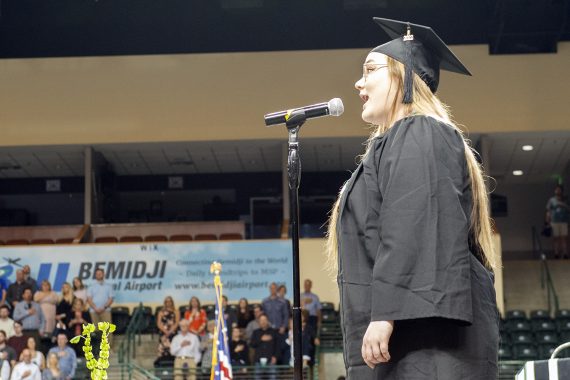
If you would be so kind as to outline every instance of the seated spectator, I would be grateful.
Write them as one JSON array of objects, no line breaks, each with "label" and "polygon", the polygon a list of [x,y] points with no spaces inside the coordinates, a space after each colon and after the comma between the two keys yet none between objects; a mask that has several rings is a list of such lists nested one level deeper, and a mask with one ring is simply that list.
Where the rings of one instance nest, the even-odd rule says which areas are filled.
[{"label": "seated spectator", "polygon": [[43,371],[42,376],[42,380],[66,380],[62,372],[59,367],[59,361],[57,356],[54,352],[48,355],[47,362],[47,368]]},{"label": "seated spectator", "polygon": [[237,327],[240,329],[246,329],[247,326],[254,318],[252,311],[250,310],[248,302],[246,298],[241,298],[239,301],[237,315]]},{"label": "seated spectator", "polygon": [[270,296],[264,299],[262,303],[263,310],[268,318],[270,325],[278,331],[280,335],[284,335],[286,331],[288,325],[289,315],[289,311],[287,307],[287,303],[277,294],[277,286],[274,282],[270,286]]},{"label": "seated spectator", "polygon": [[20,355],[27,345],[27,341],[28,337],[23,334],[22,326],[20,322],[14,321],[14,335],[10,337],[7,341],[8,346],[10,346],[15,352],[15,360],[19,359]]},{"label": "seated spectator", "polygon": [[30,289],[30,285],[26,282],[24,278],[24,274],[22,270],[16,270],[16,281],[9,285],[7,290],[6,301],[11,307],[13,311],[16,305],[16,304],[22,300],[22,296],[25,289]]},{"label": "seated spectator", "polygon": [[158,355],[154,362],[154,367],[162,367],[169,366],[169,367],[173,366],[174,358],[170,352],[171,346],[171,342],[169,338],[165,335],[160,335],[160,342],[158,346]]},{"label": "seated spectator", "polygon": [[198,362],[200,362],[201,356],[199,339],[196,334],[189,332],[190,323],[187,319],[181,320],[179,325],[180,331],[172,340],[170,350],[171,354],[175,357],[174,366],[174,380],[182,380],[185,376],[186,369],[190,369],[190,374],[185,378],[188,380],[196,380],[195,371]]},{"label": "seated spectator", "polygon": [[14,321],[9,317],[10,311],[8,306],[7,305],[3,305],[1,306],[0,307],[0,330],[3,330],[5,333],[7,338],[11,337],[14,333],[14,326],[13,328]]},{"label": "seated spectator", "polygon": [[57,336],[57,346],[50,349],[47,356],[54,354],[58,357],[59,367],[61,372],[66,380],[72,379],[75,375],[77,365],[77,361],[75,352],[68,344],[68,337],[62,333]]},{"label": "seated spectator", "polygon": [[32,291],[32,294],[35,294],[38,290],[37,282],[36,281],[31,275],[31,269],[29,265],[24,265],[22,268],[23,273],[24,277],[24,281],[29,285]]},{"label": "seated spectator", "polygon": [[41,337],[41,332],[45,332],[45,319],[42,311],[38,303],[32,301],[32,292],[30,288],[26,288],[23,293],[22,297],[22,301],[17,303],[13,315],[14,320],[22,324],[23,332],[25,335],[34,336],[39,340]]},{"label": "seated spectator", "polygon": [[207,332],[201,338],[200,348],[202,352],[202,356],[201,367],[203,368],[203,372],[210,372],[212,361],[212,355],[214,340],[214,332],[216,324],[216,321],[210,319],[207,323]]},{"label": "seated spectator", "polygon": [[34,363],[42,370],[45,368],[45,358],[42,352],[37,350],[36,349],[37,343],[35,338],[33,337],[28,337],[27,342],[27,346],[26,348],[30,351],[31,357],[31,361]]},{"label": "seated spectator", "polygon": [[[72,309],[72,313],[66,331],[61,331],[69,337],[70,335],[73,336],[81,335],[82,331],[82,326],[85,324],[92,323],[91,317],[89,312],[85,308],[83,301],[79,298],[75,298]],[[76,356],[83,357],[84,355],[81,345],[78,344],[73,346]]]},{"label": "seated spectator", "polygon": [[1,355],[0,356],[0,380],[10,380],[10,374],[11,368],[10,363],[8,359],[3,359]]},{"label": "seated spectator", "polygon": [[260,325],[259,324],[259,319],[262,314],[263,314],[263,310],[261,306],[259,305],[255,305],[253,311],[254,319],[248,323],[244,334],[247,342],[250,342],[254,331],[258,329],[259,329]]},{"label": "seated spectator", "polygon": [[13,348],[8,345],[7,346],[6,333],[2,330],[0,330],[0,359],[4,361],[8,361],[8,362],[12,367],[16,364],[17,360],[16,361],[17,357],[16,352]]},{"label": "seated spectator", "polygon": [[199,336],[204,335],[207,321],[206,313],[201,307],[199,299],[196,297],[192,297],[189,303],[189,308],[184,315],[184,319],[189,320],[189,331]]},{"label": "seated spectator", "polygon": [[237,329],[233,329],[231,339],[229,343],[230,355],[231,360],[231,364],[235,366],[245,366],[249,365],[249,361],[248,348],[247,344],[241,337],[241,333],[240,329],[235,328]]},{"label": "seated spectator", "polygon": [[[308,323],[309,314],[307,310],[303,310],[302,315],[302,336],[301,338],[303,366],[312,365],[314,361],[315,346],[319,344],[318,338],[316,338],[316,333]],[[288,354],[290,367],[294,365],[293,348],[293,320],[291,319],[290,321],[288,338],[286,342],[289,348]]]},{"label": "seated spectator", "polygon": [[51,335],[55,327],[56,317],[56,306],[58,303],[58,297],[56,293],[52,290],[50,282],[47,280],[43,280],[41,284],[41,289],[37,291],[34,295],[33,300],[40,305],[45,321],[44,335]]},{"label": "seated spectator", "polygon": [[73,302],[75,298],[71,285],[67,282],[62,284],[61,295],[58,302],[56,309],[56,324],[60,321],[63,325],[67,326],[72,317],[73,312],[72,311],[73,306]]},{"label": "seated spectator", "polygon": [[259,319],[260,328],[254,331],[250,343],[250,347],[255,349],[254,361],[256,365],[276,365],[278,358],[278,333],[270,326],[268,317],[264,314],[262,314]]},{"label": "seated spectator", "polygon": [[73,293],[74,297],[82,299],[85,306],[86,308],[87,306],[87,300],[88,298],[87,289],[84,285],[82,281],[79,277],[74,277],[73,282]]},{"label": "seated spectator", "polygon": [[41,373],[40,369],[36,364],[31,361],[32,357],[29,349],[24,349],[21,354],[22,359],[19,363],[15,365],[12,371],[11,380],[41,380]]}]

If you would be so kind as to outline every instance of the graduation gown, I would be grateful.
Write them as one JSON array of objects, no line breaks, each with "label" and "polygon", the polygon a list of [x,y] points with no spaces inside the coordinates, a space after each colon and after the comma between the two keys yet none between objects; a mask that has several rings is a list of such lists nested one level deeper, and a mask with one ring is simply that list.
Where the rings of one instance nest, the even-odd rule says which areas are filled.
[{"label": "graduation gown", "polygon": [[[470,182],[462,137],[454,128],[428,116],[412,116],[400,120],[384,135],[373,140],[370,150],[347,183],[342,193],[337,227],[339,258],[338,282],[340,293],[345,366],[349,380],[496,380],[499,333],[499,321],[492,275],[469,249],[468,232],[472,201]],[[363,337],[370,321],[394,320],[394,330],[389,343],[391,362],[377,365],[373,371],[363,361],[361,351]]]}]

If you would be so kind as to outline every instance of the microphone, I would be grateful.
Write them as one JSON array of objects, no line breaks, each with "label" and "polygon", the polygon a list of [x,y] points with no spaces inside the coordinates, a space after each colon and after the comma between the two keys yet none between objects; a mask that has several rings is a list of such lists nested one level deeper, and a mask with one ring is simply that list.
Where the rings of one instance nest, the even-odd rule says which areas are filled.
[{"label": "microphone", "polygon": [[286,123],[290,115],[295,111],[301,110],[304,111],[307,119],[325,116],[340,116],[344,111],[344,107],[341,98],[335,98],[327,102],[320,103],[303,107],[271,113],[264,116],[266,126],[271,126]]}]

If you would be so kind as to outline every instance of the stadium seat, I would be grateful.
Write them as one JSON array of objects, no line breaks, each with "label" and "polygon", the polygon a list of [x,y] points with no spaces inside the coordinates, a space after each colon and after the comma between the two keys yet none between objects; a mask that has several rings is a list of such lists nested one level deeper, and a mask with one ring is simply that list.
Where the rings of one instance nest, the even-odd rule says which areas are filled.
[{"label": "stadium seat", "polygon": [[179,311],[181,320],[183,318],[184,318],[185,311],[186,312],[189,308],[189,306],[187,305],[182,305],[180,306],[179,307]]},{"label": "stadium seat", "polygon": [[9,246],[18,245],[28,245],[29,243],[29,241],[25,239],[14,239],[10,240],[5,241],[5,245]]},{"label": "stadium seat", "polygon": [[557,319],[557,325],[560,332],[566,331],[570,331],[570,319]]},{"label": "stadium seat", "polygon": [[511,334],[511,340],[514,345],[525,344],[530,344],[534,342],[533,336],[531,333],[527,332],[515,332]]},{"label": "stadium seat", "polygon": [[120,242],[122,243],[137,242],[143,242],[143,238],[140,236],[124,236],[120,238]]},{"label": "stadium seat", "polygon": [[153,334],[157,332],[156,320],[155,316],[152,311],[152,308],[149,306],[143,306],[143,316],[145,323],[145,325],[143,329],[142,328],[142,333]]},{"label": "stadium seat", "polygon": [[513,347],[514,351],[514,357],[518,360],[534,360],[538,358],[538,352],[535,346],[534,345],[526,344],[522,344],[520,345],[516,345]]},{"label": "stadium seat", "polygon": [[555,344],[539,344],[538,349],[539,359],[543,360],[548,359],[550,358],[554,350],[556,349],[557,345]]},{"label": "stadium seat", "polygon": [[98,237],[93,241],[96,243],[117,243],[118,241],[119,240],[115,237],[111,236],[100,236],[102,237]]},{"label": "stadium seat", "polygon": [[243,236],[241,234],[237,233],[224,233],[219,235],[219,240],[243,240]]},{"label": "stadium seat", "polygon": [[72,244],[74,240],[74,238],[58,238],[60,239],[56,239],[55,244]]},{"label": "stadium seat", "polygon": [[499,359],[500,360],[512,360],[513,358],[513,351],[511,346],[507,344],[503,345],[500,345],[498,353]]},{"label": "stadium seat", "polygon": [[171,241],[177,242],[182,241],[191,241],[193,240],[192,236],[188,235],[179,234],[177,235],[171,235],[169,239]]},{"label": "stadium seat", "polygon": [[116,329],[115,334],[119,335],[124,334],[130,321],[129,308],[121,306],[111,307],[111,315],[113,323],[116,325]]},{"label": "stadium seat", "polygon": [[51,239],[32,239],[30,242],[31,245],[43,245],[54,244],[54,241]]},{"label": "stadium seat", "polygon": [[516,320],[526,320],[526,313],[522,310],[509,310],[511,311],[507,311],[505,320],[506,319],[507,321]]},{"label": "stadium seat", "polygon": [[336,312],[334,310],[326,309],[328,310],[323,310],[321,311],[322,315],[322,323],[325,324],[331,323],[335,323],[338,321],[338,317]]},{"label": "stadium seat", "polygon": [[557,344],[558,342],[558,334],[555,332],[551,332],[547,331],[545,332],[540,332],[535,334],[536,338],[536,342],[539,344]]},{"label": "stadium seat", "polygon": [[561,309],[557,311],[556,316],[557,319],[570,319],[570,309]]},{"label": "stadium seat", "polygon": [[168,240],[167,236],[163,235],[149,235],[144,238],[145,243],[146,242],[163,242],[168,241]]},{"label": "stadium seat", "polygon": [[500,334],[500,343],[503,344],[510,344],[511,342],[510,334],[509,333],[505,331],[501,331]]},{"label": "stadium seat", "polygon": [[218,239],[217,235],[213,234],[198,234],[194,236],[194,240],[197,241],[207,241],[218,240]]},{"label": "stadium seat", "polygon": [[526,320],[521,320],[517,319],[515,320],[511,320],[507,322],[509,332],[530,332],[532,329],[531,324]]},{"label": "stadium seat", "polygon": [[536,320],[532,322],[533,330],[536,332],[546,332],[548,331],[553,332],[557,330],[557,327],[555,323],[551,320]]},{"label": "stadium seat", "polygon": [[321,305],[321,309],[324,310],[334,310],[335,308],[333,303],[329,302],[322,302]]},{"label": "stadium seat", "polygon": [[531,321],[540,320],[550,320],[550,315],[548,311],[549,310],[545,310],[541,309],[539,310],[532,310],[530,314],[530,317]]}]

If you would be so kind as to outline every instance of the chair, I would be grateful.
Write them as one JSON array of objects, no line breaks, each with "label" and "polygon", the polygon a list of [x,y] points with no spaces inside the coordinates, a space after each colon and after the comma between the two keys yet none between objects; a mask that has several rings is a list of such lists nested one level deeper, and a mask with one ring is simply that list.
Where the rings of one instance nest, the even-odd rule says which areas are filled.
[{"label": "chair", "polygon": [[544,319],[546,320],[535,320],[532,325],[535,332],[553,332],[557,330],[557,327],[555,323],[551,320],[550,320]]},{"label": "chair", "polygon": [[505,320],[506,319],[507,321],[516,320],[526,320],[526,313],[522,310],[509,310],[511,311],[507,311]]},{"label": "chair", "polygon": [[187,310],[189,310],[189,306],[187,305],[183,305],[179,306],[179,308],[180,318],[184,318],[184,315]]},{"label": "chair", "polygon": [[103,236],[95,238],[94,242],[97,243],[118,243],[118,239],[116,237],[112,236]]},{"label": "chair", "polygon": [[512,360],[513,358],[513,351],[510,345],[505,345],[500,345],[498,353],[499,359],[500,360]]},{"label": "chair", "polygon": [[321,305],[321,310],[334,310],[335,308],[333,303],[329,302],[322,302]]},{"label": "chair", "polygon": [[143,318],[145,322],[144,326],[142,330],[142,333],[153,334],[157,332],[156,321],[155,315],[153,314],[152,309],[150,306],[144,306],[142,307],[143,311]]},{"label": "chair", "polygon": [[530,323],[526,320],[521,320],[515,319],[517,320],[511,320],[507,323],[508,325],[508,331],[511,332],[528,332],[532,331],[532,329]]},{"label": "chair", "polygon": [[111,315],[113,323],[116,325],[116,329],[115,334],[119,335],[124,334],[126,330],[131,318],[129,312],[129,308],[121,306],[111,307]]},{"label": "chair", "polygon": [[23,245],[29,245],[29,241],[25,239],[10,239],[12,240],[7,240],[5,243],[6,246]]},{"label": "chair", "polygon": [[145,243],[146,242],[164,242],[168,241],[168,240],[167,236],[163,235],[149,235],[144,238]]},{"label": "chair", "polygon": [[555,332],[551,332],[548,331],[544,332],[536,333],[536,342],[539,344],[557,344],[558,342],[558,334]]},{"label": "chair", "polygon": [[510,334],[506,331],[501,331],[500,334],[500,343],[503,344],[511,344],[511,339]]},{"label": "chair", "polygon": [[243,240],[243,236],[241,234],[237,233],[224,233],[219,235],[219,240]]},{"label": "chair", "polygon": [[339,320],[338,319],[337,313],[333,310],[327,309],[328,310],[323,310],[321,311],[322,319],[322,323],[324,324],[335,323]]},{"label": "chair", "polygon": [[515,332],[511,334],[511,340],[514,345],[525,344],[532,344],[534,341],[533,335],[531,333],[527,332]]},{"label": "chair", "polygon": [[548,320],[550,319],[550,315],[548,311],[549,310],[538,309],[540,310],[532,310],[530,314],[530,319],[531,321],[542,320]]},{"label": "chair", "polygon": [[559,319],[570,319],[570,309],[559,309],[556,313],[556,318]]},{"label": "chair", "polygon": [[143,242],[143,238],[140,236],[124,236],[120,238],[120,242],[123,243],[139,242]]},{"label": "chair", "polygon": [[32,239],[30,242],[31,245],[43,245],[54,244],[54,241],[51,239]]},{"label": "chair", "polygon": [[207,241],[218,240],[218,239],[217,235],[213,234],[198,234],[194,236],[194,240],[197,241]]},{"label": "chair", "polygon": [[539,344],[538,349],[539,359],[550,359],[551,356],[554,351],[557,347],[557,345],[555,344]]},{"label": "chair", "polygon": [[558,330],[561,332],[566,331],[570,331],[570,319],[558,319],[557,322]]},{"label": "chair", "polygon": [[526,344],[522,344],[520,345],[516,345],[513,347],[514,351],[514,355],[517,360],[534,360],[538,358],[538,352],[535,346],[534,345]]},{"label": "chair", "polygon": [[170,241],[177,242],[189,241],[193,241],[193,240],[192,236],[188,235],[180,234],[176,234],[178,235],[171,235],[169,239]]},{"label": "chair", "polygon": [[74,240],[74,238],[60,238],[55,240],[55,244],[72,244]]}]

